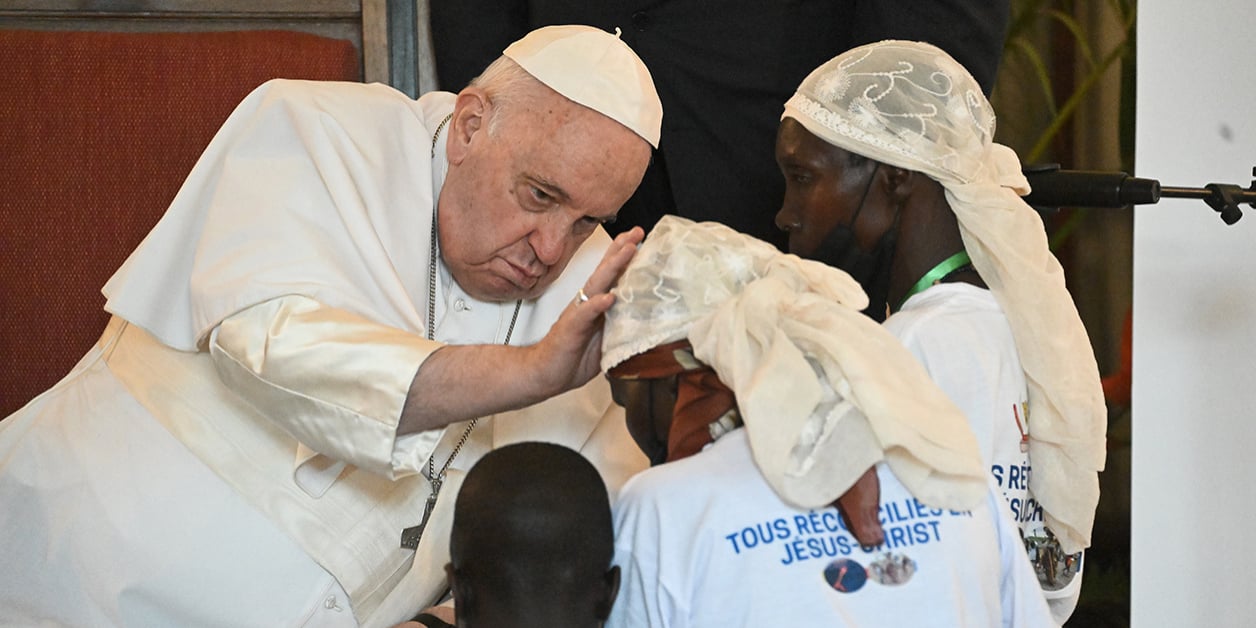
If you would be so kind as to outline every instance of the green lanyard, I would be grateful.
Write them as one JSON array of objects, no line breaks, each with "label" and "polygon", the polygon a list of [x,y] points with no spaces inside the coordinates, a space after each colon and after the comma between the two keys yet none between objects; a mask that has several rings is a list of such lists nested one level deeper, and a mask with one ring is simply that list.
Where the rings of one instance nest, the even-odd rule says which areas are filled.
[{"label": "green lanyard", "polygon": [[947,258],[932,268],[911,287],[895,309],[900,309],[909,298],[935,284],[941,279],[958,269],[971,263],[969,256],[965,251],[961,251]]}]

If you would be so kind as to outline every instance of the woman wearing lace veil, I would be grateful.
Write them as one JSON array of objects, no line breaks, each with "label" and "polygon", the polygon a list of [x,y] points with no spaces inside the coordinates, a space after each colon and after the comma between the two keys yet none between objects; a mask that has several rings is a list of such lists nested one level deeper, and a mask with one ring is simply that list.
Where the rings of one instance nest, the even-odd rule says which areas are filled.
[{"label": "woman wearing lace veil", "polygon": [[[1030,190],[1014,151],[993,141],[996,116],[971,74],[942,50],[921,42],[884,41],[847,51],[812,71],[785,106],[775,151],[787,188],[776,225],[788,232],[790,252],[849,271],[869,293],[872,304],[865,312],[880,321],[913,352],[935,382],[963,410],[978,438],[984,460],[1028,543],[1058,539],[1064,561],[1088,546],[1098,495],[1097,475],[1105,460],[1106,414],[1094,355],[1038,215],[1019,198]],[[1081,583],[1074,570],[1063,580],[1039,574],[1057,620],[1063,623],[1076,603]]]}]

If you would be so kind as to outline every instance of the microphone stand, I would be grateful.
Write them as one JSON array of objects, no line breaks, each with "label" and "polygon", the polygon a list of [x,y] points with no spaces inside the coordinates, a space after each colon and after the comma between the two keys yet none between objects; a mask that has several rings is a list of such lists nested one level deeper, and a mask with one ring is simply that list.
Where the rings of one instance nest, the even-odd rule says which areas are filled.
[{"label": "microphone stand", "polygon": [[1256,208],[1256,167],[1253,167],[1253,183],[1245,189],[1233,184],[1225,184],[1211,183],[1201,188],[1169,187],[1161,186],[1161,196],[1165,197],[1202,199],[1209,206],[1220,214],[1220,218],[1228,225],[1232,225],[1243,217],[1239,205],[1246,202],[1250,207]]},{"label": "microphone stand", "polygon": [[[1153,180],[1137,180],[1151,183],[1155,189],[1149,192],[1146,200],[1136,201],[1141,204],[1158,202],[1161,197],[1202,199],[1206,204],[1219,214],[1225,224],[1232,225],[1242,218],[1241,204],[1245,203],[1251,207],[1256,208],[1256,167],[1252,167],[1253,179],[1248,188],[1242,188],[1235,184],[1210,183],[1201,188],[1181,187],[1166,187]],[[1056,172],[1066,175],[1072,171],[1060,170],[1056,163],[1027,167],[1023,171],[1031,180],[1034,174]],[[1070,206],[1068,202],[1051,203],[1050,205],[1034,204],[1032,192],[1026,199],[1028,203],[1040,208],[1056,209],[1060,206]],[[1121,181],[1126,179],[1135,180],[1124,173],[1109,173],[1119,187]],[[1074,206],[1088,206],[1084,200]],[[1129,205],[1133,203],[1125,203],[1121,206]]]}]

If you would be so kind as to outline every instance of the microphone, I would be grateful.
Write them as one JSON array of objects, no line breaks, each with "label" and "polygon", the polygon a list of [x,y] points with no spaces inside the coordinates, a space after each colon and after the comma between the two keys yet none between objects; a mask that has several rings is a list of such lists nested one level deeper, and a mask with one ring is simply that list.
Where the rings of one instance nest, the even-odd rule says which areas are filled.
[{"label": "microphone", "polygon": [[1022,171],[1031,186],[1031,193],[1023,198],[1031,206],[1043,208],[1076,207],[1107,208],[1118,208],[1136,204],[1154,204],[1160,200],[1161,193],[1160,184],[1157,180],[1133,177],[1123,172],[1108,172],[1061,170],[1055,165],[1026,169]]}]

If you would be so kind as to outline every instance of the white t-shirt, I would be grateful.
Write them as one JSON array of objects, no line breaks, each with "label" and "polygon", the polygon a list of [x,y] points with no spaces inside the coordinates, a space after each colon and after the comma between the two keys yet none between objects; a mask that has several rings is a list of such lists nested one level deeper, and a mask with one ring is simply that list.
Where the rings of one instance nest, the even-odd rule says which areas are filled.
[{"label": "white t-shirt", "polygon": [[877,466],[881,487],[881,516],[887,540],[883,546],[865,551],[843,526],[835,508],[799,510],[784,504],[765,482],[754,463],[744,428],[725,436],[698,455],[647,470],[626,484],[615,506],[616,564],[623,569],[621,591],[608,624],[609,628],[650,627],[688,628],[769,625],[792,626],[1053,626],[1013,524],[999,508],[992,488],[987,501],[968,513],[931,509],[910,496],[884,464]]},{"label": "white t-shirt", "polygon": [[1027,488],[1032,468],[1027,449],[1027,437],[1032,427],[1032,417],[1027,416],[1027,392],[1024,374],[1007,319],[989,291],[964,283],[939,284],[909,298],[901,309],[888,318],[884,325],[919,359],[934,381],[969,418],[994,483],[1012,519],[1019,525],[1044,593],[1058,622],[1062,623],[1073,611],[1080,593],[1082,562],[1080,555],[1064,556],[1045,529],[1042,509]]}]

